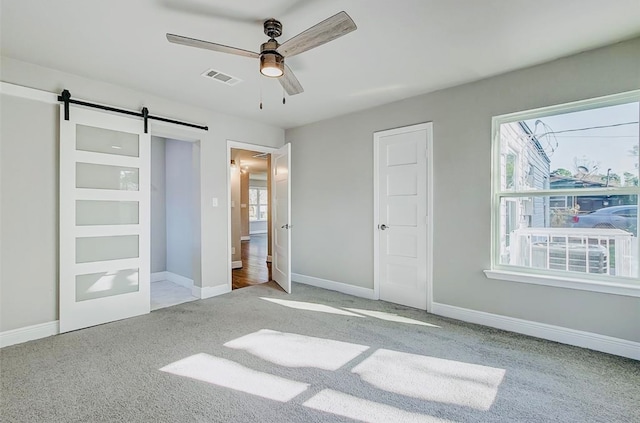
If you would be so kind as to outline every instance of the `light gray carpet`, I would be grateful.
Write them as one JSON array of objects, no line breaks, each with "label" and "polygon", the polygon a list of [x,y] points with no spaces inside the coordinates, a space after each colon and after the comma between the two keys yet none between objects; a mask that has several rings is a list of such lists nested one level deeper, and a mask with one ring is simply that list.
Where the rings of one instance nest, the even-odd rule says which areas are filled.
[{"label": "light gray carpet", "polygon": [[[134,318],[1,349],[1,422],[353,422],[640,422],[640,362],[447,319],[387,303],[370,301],[295,283],[292,296],[267,285],[249,287],[215,298],[187,303]],[[389,321],[395,315],[413,320]]]}]

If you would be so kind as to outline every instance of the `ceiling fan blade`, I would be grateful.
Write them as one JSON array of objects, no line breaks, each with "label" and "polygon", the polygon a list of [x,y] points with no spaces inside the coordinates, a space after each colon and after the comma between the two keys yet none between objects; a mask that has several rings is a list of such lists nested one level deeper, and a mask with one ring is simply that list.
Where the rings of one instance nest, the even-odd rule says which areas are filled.
[{"label": "ceiling fan blade", "polygon": [[278,79],[280,83],[288,95],[292,96],[304,92],[304,90],[300,83],[291,69],[285,64],[284,74],[280,77]]},{"label": "ceiling fan blade", "polygon": [[251,51],[240,49],[206,41],[191,38],[173,34],[167,33],[166,36],[169,42],[188,46],[220,52],[238,55],[253,58],[258,58],[259,54]]},{"label": "ceiling fan blade", "polygon": [[284,57],[290,57],[321,45],[347,34],[357,29],[356,24],[346,12],[343,11],[321,22],[290,39],[278,47],[277,51]]}]

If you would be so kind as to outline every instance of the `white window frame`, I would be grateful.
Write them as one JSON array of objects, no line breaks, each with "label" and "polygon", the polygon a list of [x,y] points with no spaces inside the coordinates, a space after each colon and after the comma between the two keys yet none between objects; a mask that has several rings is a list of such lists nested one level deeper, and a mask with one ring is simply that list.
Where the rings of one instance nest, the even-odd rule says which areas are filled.
[{"label": "white window frame", "polygon": [[[254,220],[250,220],[250,222],[263,222],[268,220],[266,219],[259,219],[261,205],[264,205],[261,201],[262,196],[260,192],[260,191],[264,191],[265,195],[265,196],[268,200],[268,191],[267,187],[263,187],[251,186],[250,185],[249,190],[256,190],[258,191],[257,196],[257,200],[258,200],[257,204],[253,204],[249,202],[249,207],[256,205],[256,211],[258,218],[258,219]],[[267,204],[267,209],[268,207],[268,202]],[[250,199],[250,194],[249,197]]]},{"label": "white window frame", "polygon": [[[585,274],[507,265],[500,263],[501,248],[500,217],[501,209],[500,202],[501,198],[520,197],[526,195],[522,190],[511,193],[502,191],[501,186],[500,125],[507,123],[544,117],[561,113],[581,111],[633,102],[640,102],[640,90],[557,105],[492,117],[492,178],[491,199],[492,203],[491,222],[491,269],[483,271],[488,278],[508,281],[606,293],[627,296],[640,297],[640,284],[637,279],[603,275]],[[617,188],[535,190],[535,195],[556,196],[560,195],[569,196],[597,194],[614,191],[618,194],[631,194],[640,195],[640,187],[615,187]]]}]

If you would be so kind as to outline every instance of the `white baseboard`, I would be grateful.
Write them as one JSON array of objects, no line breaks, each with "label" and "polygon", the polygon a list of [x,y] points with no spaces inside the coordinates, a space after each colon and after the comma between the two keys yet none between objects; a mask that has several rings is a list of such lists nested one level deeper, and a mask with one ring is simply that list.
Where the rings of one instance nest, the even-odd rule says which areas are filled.
[{"label": "white baseboard", "polygon": [[151,277],[150,279],[151,283],[167,280],[168,280],[166,271],[162,271],[160,272],[155,272],[151,273]]},{"label": "white baseboard", "polygon": [[222,285],[211,287],[204,287],[192,286],[192,295],[197,298],[204,299],[220,295],[227,293],[231,291],[230,287],[226,284]]},{"label": "white baseboard", "polygon": [[630,358],[640,360],[640,343],[593,333],[505,316],[488,313],[434,302],[431,313],[455,319],[487,326],[571,345],[585,348]]},{"label": "white baseboard", "polygon": [[377,299],[373,289],[364,288],[344,283],[309,276],[293,273],[291,275],[292,281],[334,291],[340,292],[346,294],[373,300]]},{"label": "white baseboard", "polygon": [[166,272],[167,276],[167,280],[174,283],[184,287],[188,289],[191,289],[194,285],[194,284],[193,280],[183,276],[170,272]]},{"label": "white baseboard", "polygon": [[236,269],[244,267],[243,266],[241,259],[240,261],[232,261],[232,269]]},{"label": "white baseboard", "polygon": [[267,234],[268,233],[267,230],[258,230],[254,231],[251,231],[250,234],[251,235],[263,234]]},{"label": "white baseboard", "polygon": [[157,282],[166,280],[191,290],[194,285],[193,280],[178,274],[172,272],[166,271],[161,272],[155,272],[151,274],[151,282]]},{"label": "white baseboard", "polygon": [[241,241],[250,241],[251,238],[250,235],[248,236],[241,236]]},{"label": "white baseboard", "polygon": [[267,263],[271,263],[272,261],[272,255],[267,255],[266,261]]},{"label": "white baseboard", "polygon": [[57,335],[59,332],[59,320],[50,322],[34,325],[7,331],[0,332],[0,348],[50,336]]}]

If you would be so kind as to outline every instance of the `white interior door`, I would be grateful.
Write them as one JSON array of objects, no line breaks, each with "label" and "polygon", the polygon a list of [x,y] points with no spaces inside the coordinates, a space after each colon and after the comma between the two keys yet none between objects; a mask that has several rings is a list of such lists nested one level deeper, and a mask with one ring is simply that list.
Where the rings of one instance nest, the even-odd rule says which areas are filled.
[{"label": "white interior door", "polygon": [[381,132],[374,134],[374,144],[376,156],[376,186],[375,190],[376,212],[375,244],[376,255],[375,284],[380,299],[425,310],[427,306],[427,252],[428,226],[427,199],[428,195],[427,176],[427,126],[423,124]]},{"label": "white interior door", "polygon": [[272,194],[273,230],[273,242],[272,277],[287,293],[291,293],[291,223],[290,178],[289,174],[290,168],[290,144],[288,143],[274,153],[272,153]]},{"label": "white interior door", "polygon": [[143,133],[143,124],[141,120],[70,106],[70,121],[64,121],[63,105],[61,105],[60,122],[60,278],[59,282],[60,316],[60,332],[66,332],[150,312],[150,228],[149,224],[150,184],[150,136]]}]

